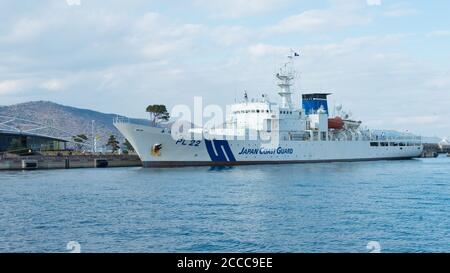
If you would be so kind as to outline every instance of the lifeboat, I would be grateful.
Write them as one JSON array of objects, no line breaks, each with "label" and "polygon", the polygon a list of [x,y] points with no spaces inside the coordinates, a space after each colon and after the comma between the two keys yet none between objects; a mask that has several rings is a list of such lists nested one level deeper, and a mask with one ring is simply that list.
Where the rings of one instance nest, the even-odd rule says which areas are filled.
[{"label": "lifeboat", "polygon": [[344,126],[345,128],[355,130],[359,128],[362,122],[361,121],[349,120],[343,120],[344,124]]},{"label": "lifeboat", "polygon": [[339,117],[335,117],[333,118],[329,118],[328,121],[328,128],[331,129],[343,129],[344,125],[344,121]]}]

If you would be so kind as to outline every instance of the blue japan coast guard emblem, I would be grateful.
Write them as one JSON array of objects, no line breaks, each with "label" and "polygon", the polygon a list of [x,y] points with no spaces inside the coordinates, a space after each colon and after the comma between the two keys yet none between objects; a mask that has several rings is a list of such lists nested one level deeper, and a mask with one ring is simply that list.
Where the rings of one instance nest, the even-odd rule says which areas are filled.
[{"label": "blue japan coast guard emblem", "polygon": [[205,140],[206,147],[209,155],[212,161],[217,162],[235,162],[236,160],[230,147],[228,141],[224,140]]}]

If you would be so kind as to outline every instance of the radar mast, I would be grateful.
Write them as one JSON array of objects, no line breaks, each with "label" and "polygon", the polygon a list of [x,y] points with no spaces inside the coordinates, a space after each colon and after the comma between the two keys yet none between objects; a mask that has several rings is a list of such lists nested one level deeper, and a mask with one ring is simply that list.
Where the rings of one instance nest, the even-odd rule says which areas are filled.
[{"label": "radar mast", "polygon": [[292,109],[292,99],[291,97],[292,93],[290,88],[293,84],[292,82],[295,78],[294,62],[294,58],[299,56],[299,54],[295,52],[291,48],[289,56],[287,56],[288,60],[280,69],[276,76],[279,80],[278,86],[281,88],[280,92],[278,93],[281,97],[281,108],[285,108]]}]

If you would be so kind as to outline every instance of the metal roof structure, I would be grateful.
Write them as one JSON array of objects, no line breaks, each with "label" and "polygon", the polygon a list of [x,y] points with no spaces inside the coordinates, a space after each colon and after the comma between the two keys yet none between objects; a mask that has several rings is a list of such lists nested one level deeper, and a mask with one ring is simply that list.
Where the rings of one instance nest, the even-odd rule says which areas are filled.
[{"label": "metal roof structure", "polygon": [[[45,124],[24,118],[7,116],[0,115],[0,133],[7,134],[11,134],[31,136],[44,138],[56,140],[65,142],[70,143],[75,143],[71,137],[78,134],[71,132],[66,131],[55,127],[49,121],[49,124]],[[92,146],[92,142],[87,141],[84,143],[76,143],[85,146]],[[37,132],[46,132],[44,133],[35,133]]]},{"label": "metal roof structure", "polygon": [[9,130],[4,130],[0,129],[0,135],[14,135],[19,136],[36,137],[43,138],[47,139],[52,140],[63,142],[69,142],[68,140],[60,138],[44,135],[28,133],[24,132],[13,131]]}]

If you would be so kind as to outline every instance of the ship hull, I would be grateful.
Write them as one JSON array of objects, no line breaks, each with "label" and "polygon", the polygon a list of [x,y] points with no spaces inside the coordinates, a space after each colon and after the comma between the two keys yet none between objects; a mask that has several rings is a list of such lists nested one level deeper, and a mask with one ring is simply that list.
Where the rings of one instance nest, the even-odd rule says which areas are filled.
[{"label": "ship hull", "polygon": [[[252,165],[261,164],[287,164],[364,161],[389,160],[402,160],[415,158],[421,156],[423,149],[422,145],[418,145],[392,146],[383,147],[379,146],[373,147],[370,141],[280,141],[276,147],[266,147],[256,140],[212,140],[204,139],[192,140],[179,138],[175,139],[164,129],[127,123],[116,123],[115,125],[118,129],[133,146],[141,159],[144,167],[162,168],[167,167],[218,166]],[[155,152],[154,146],[161,148]]]}]

